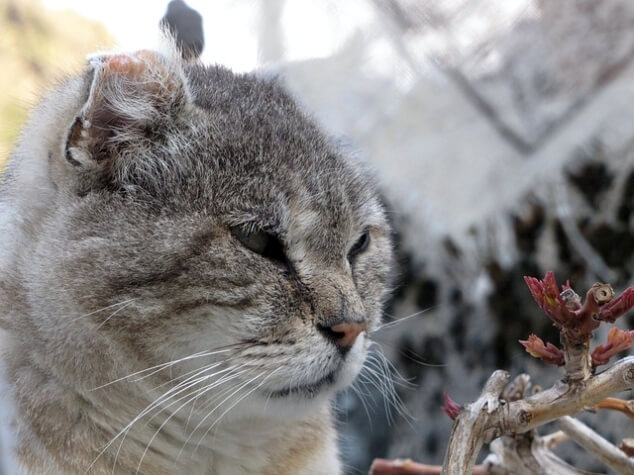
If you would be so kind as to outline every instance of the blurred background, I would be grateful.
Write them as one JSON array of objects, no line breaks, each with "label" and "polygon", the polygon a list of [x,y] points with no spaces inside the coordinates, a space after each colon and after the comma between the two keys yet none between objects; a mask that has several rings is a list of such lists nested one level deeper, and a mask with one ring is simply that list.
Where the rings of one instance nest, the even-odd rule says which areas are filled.
[{"label": "blurred background", "polygon": [[[634,4],[629,0],[345,0],[189,0],[187,4],[202,14],[205,40],[202,61],[219,63],[241,72],[263,70],[277,73],[291,91],[334,137],[349,141],[377,175],[395,230],[399,256],[398,287],[386,314],[386,327],[374,335],[395,379],[407,379],[409,384],[395,386],[402,407],[390,396],[388,388],[361,385],[361,391],[342,394],[337,403],[341,429],[341,449],[349,473],[365,473],[374,457],[409,457],[428,463],[441,463],[452,422],[440,410],[443,389],[460,403],[474,399],[488,376],[495,368],[531,373],[534,382],[549,387],[560,373],[530,358],[517,342],[532,332],[555,344],[559,337],[531,299],[521,277],[553,270],[561,281],[568,279],[580,293],[597,280],[611,282],[618,291],[634,283]],[[0,168],[29,110],[47,86],[82,67],[86,53],[117,47],[127,50],[154,46],[168,1],[0,0]],[[634,434],[633,422],[616,413],[586,414],[582,419],[613,442]],[[568,441],[557,453],[582,468],[604,470]],[[634,317],[620,319],[619,326],[634,329]]]}]

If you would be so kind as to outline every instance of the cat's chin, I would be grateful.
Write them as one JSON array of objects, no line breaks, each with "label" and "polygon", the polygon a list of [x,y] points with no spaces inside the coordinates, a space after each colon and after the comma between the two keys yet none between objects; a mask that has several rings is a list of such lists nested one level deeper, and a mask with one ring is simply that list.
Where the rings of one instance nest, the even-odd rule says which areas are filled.
[{"label": "cat's chin", "polygon": [[314,404],[319,405],[329,400],[335,393],[348,387],[358,375],[362,367],[367,354],[367,339],[364,335],[358,339],[350,350],[331,371],[315,379],[276,389],[270,389],[266,391],[266,397],[271,404],[280,403],[287,407],[294,402],[303,407],[308,407]]}]

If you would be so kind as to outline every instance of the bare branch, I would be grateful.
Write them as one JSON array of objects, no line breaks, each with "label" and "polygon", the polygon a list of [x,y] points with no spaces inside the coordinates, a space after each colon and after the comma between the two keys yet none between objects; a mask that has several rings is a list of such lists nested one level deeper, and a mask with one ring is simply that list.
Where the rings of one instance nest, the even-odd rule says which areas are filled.
[{"label": "bare branch", "polygon": [[598,403],[595,407],[595,409],[604,409],[615,410],[621,412],[631,418],[634,418],[634,400],[624,400],[612,397],[608,397]]},{"label": "bare branch", "polygon": [[[564,377],[546,390],[532,386],[529,375],[518,375],[509,385],[509,373],[499,370],[493,373],[476,401],[461,408],[445,394],[446,403],[443,409],[454,421],[442,468],[418,464],[410,461],[377,461],[372,474],[472,474],[478,454],[485,443],[491,443],[491,453],[482,467],[491,475],[513,474],[552,473],[576,475],[589,473],[568,465],[550,450],[569,436],[606,464],[620,473],[634,473],[634,460],[630,460],[625,453],[632,447],[624,442],[619,449],[570,416],[589,409],[614,409],[634,417],[634,402],[617,399],[609,396],[634,387],[634,356],[624,358],[605,371],[595,374],[597,366],[608,362],[614,354],[634,345],[634,331],[628,332],[614,328],[610,332],[607,343],[590,352],[590,339],[603,320],[612,321],[634,307],[634,286],[615,299],[611,284],[596,283],[587,291],[584,303],[567,282],[560,290],[553,273],[548,271],[542,281],[530,276],[524,278],[534,299],[560,331],[562,350],[534,335],[520,342],[530,354],[550,363],[564,366]],[[541,438],[535,429],[543,424],[559,419],[563,431]],[[380,467],[385,471],[375,471]]]},{"label": "bare branch", "polygon": [[619,447],[628,457],[634,457],[634,439],[632,438],[626,438],[624,439],[623,439]]},{"label": "bare branch", "polygon": [[609,467],[619,473],[634,473],[634,460],[631,459],[622,451],[581,422],[571,417],[565,416],[559,420],[560,427],[576,442],[595,456]]},{"label": "bare branch", "polygon": [[569,439],[569,436],[564,432],[560,430],[542,437],[543,445],[550,450],[554,449],[560,444],[565,441]]},{"label": "bare branch", "polygon": [[564,349],[563,353],[564,357],[565,373],[565,377],[568,382],[577,381],[583,381],[589,378],[592,373],[592,361],[590,355],[590,339],[588,336],[583,342],[578,342],[562,331],[561,336],[561,341]]},{"label": "bare branch", "polygon": [[478,400],[472,404],[466,406],[455,421],[445,457],[443,474],[469,473],[483,444],[487,443],[500,436],[523,433],[563,416],[575,414],[587,408],[592,408],[607,397],[618,392],[634,387],[634,357],[630,356],[619,361],[607,370],[584,381],[575,381],[571,383],[560,381],[548,389],[528,397],[501,405],[495,400],[501,393],[508,379],[508,373],[499,370],[493,373]]},{"label": "bare branch", "polygon": [[[375,459],[372,464],[370,471],[370,475],[441,475],[442,466],[435,465],[428,465],[417,463],[408,459],[403,460],[399,459],[392,460],[380,459]],[[486,467],[482,465],[474,466],[473,475],[486,475],[489,473]]]},{"label": "bare branch", "polygon": [[396,459],[392,460],[382,459],[375,459],[372,464],[370,470],[370,475],[439,475],[441,468],[437,466],[426,465],[417,463],[409,459]]},{"label": "bare branch", "polygon": [[442,474],[471,473],[477,456],[483,444],[500,435],[499,433],[493,434],[486,434],[489,415],[500,407],[499,398],[509,379],[509,373],[497,369],[489,378],[479,398],[473,403],[465,407],[458,416],[454,424],[445,456]]},{"label": "bare branch", "polygon": [[495,440],[489,445],[494,458],[488,457],[485,461],[492,465],[491,472],[518,475],[532,475],[536,473],[555,473],[559,475],[586,475],[590,473],[571,466],[550,451],[551,439],[538,437],[535,433],[524,436],[516,437],[504,436]]},{"label": "bare branch", "polygon": [[522,433],[551,421],[567,415],[573,415],[588,408],[592,408],[602,400],[614,394],[634,387],[634,356],[630,356],[619,361],[602,373],[596,375],[585,381],[570,384],[560,381],[550,388],[521,400],[511,402],[494,413],[489,415],[487,428],[498,428],[503,434]]}]

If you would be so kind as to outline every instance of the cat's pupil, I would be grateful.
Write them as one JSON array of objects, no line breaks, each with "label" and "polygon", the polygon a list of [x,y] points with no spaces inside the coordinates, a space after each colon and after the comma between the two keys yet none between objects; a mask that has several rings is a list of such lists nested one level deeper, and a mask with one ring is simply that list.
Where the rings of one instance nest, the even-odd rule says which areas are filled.
[{"label": "cat's pupil", "polygon": [[365,251],[368,247],[370,242],[370,237],[369,232],[366,228],[356,243],[353,245],[348,254],[348,258],[349,260],[353,258],[357,255]]},{"label": "cat's pupil", "polygon": [[274,235],[268,232],[261,230],[248,230],[243,227],[238,226],[230,229],[232,233],[240,243],[252,251],[270,260],[287,265],[288,261],[285,254],[282,242]]}]

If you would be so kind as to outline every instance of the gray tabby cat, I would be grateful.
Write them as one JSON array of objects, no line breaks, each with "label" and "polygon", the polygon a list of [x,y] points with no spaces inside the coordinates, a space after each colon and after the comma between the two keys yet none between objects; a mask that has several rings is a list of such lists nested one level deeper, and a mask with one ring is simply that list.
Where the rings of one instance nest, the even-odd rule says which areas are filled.
[{"label": "gray tabby cat", "polygon": [[225,69],[184,63],[173,47],[162,53],[144,52],[93,56],[84,74],[57,87],[35,111],[3,175],[0,196],[0,359],[15,407],[13,421],[17,459],[25,473],[264,474],[340,474],[330,403],[333,393],[351,384],[362,365],[386,298],[392,257],[390,230],[371,181],[334,146],[274,81],[234,74]]}]

